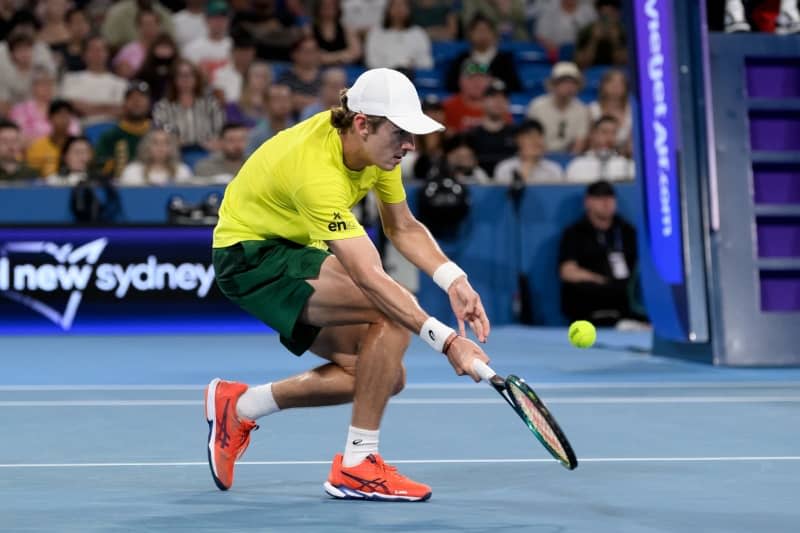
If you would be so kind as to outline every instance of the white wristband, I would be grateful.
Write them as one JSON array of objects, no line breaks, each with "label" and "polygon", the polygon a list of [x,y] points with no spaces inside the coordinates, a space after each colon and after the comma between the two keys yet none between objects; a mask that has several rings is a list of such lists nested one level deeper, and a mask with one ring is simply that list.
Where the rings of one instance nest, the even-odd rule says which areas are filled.
[{"label": "white wristband", "polygon": [[456,279],[462,275],[466,277],[466,274],[455,262],[449,261],[437,267],[432,276],[434,282],[446,292],[448,291],[450,286]]},{"label": "white wristband", "polygon": [[418,335],[431,347],[438,352],[443,352],[445,342],[451,335],[455,333],[455,330],[449,327],[433,317],[429,317],[424,323]]}]

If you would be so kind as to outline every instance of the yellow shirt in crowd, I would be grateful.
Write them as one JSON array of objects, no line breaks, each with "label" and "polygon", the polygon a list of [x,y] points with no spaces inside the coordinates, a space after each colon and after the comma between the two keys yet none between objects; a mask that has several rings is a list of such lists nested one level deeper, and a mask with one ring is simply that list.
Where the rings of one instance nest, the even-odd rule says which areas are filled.
[{"label": "yellow shirt in crowd", "polygon": [[385,171],[375,166],[369,166],[360,171],[350,170],[344,165],[341,140],[337,130],[330,124],[331,111],[324,111],[280,133],[260,146],[245,163],[226,189],[219,213],[219,221],[214,231],[213,248],[227,247],[242,241],[282,238],[304,245],[327,249],[326,241],[365,235],[365,231],[350,210],[373,188],[383,203],[399,203],[406,199],[399,165],[391,171]]}]

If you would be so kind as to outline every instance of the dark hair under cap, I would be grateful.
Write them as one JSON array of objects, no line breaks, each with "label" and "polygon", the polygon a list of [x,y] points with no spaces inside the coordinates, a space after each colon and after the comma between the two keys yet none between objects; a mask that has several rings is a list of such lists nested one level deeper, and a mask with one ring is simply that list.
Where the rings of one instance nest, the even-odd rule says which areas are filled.
[{"label": "dark hair under cap", "polygon": [[586,190],[586,196],[595,197],[615,197],[615,192],[614,188],[611,183],[606,180],[599,180],[589,185]]}]

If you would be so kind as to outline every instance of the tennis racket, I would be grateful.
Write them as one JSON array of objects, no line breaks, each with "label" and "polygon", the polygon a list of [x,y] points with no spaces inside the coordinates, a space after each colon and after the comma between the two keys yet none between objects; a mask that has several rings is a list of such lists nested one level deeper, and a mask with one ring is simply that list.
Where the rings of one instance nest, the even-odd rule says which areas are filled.
[{"label": "tennis racket", "polygon": [[515,411],[550,454],[569,470],[575,469],[579,464],[568,440],[552,415],[530,386],[523,379],[513,375],[503,378],[482,361],[475,359],[473,363],[473,368],[479,376],[496,390]]}]

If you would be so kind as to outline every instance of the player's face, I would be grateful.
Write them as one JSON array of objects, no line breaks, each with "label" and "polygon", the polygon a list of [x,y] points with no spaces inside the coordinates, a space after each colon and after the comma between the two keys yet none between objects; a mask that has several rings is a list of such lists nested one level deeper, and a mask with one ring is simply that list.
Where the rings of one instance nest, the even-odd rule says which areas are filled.
[{"label": "player's face", "polygon": [[373,132],[368,133],[364,142],[364,148],[368,157],[373,164],[384,170],[392,170],[398,165],[407,152],[415,149],[413,135],[386,120]]}]

